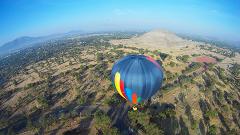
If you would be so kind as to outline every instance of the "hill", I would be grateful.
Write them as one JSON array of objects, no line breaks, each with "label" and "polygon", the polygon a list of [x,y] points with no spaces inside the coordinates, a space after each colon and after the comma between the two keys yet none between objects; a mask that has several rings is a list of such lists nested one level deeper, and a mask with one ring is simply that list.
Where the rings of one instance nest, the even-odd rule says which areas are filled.
[{"label": "hill", "polygon": [[155,30],[146,33],[140,36],[129,39],[118,41],[120,40],[113,40],[112,43],[114,44],[118,44],[118,42],[122,42],[120,43],[125,44],[133,46],[148,48],[156,49],[157,48],[177,48],[185,47],[188,42],[187,40],[183,40],[183,39],[175,35],[175,34],[168,31],[162,30]]}]

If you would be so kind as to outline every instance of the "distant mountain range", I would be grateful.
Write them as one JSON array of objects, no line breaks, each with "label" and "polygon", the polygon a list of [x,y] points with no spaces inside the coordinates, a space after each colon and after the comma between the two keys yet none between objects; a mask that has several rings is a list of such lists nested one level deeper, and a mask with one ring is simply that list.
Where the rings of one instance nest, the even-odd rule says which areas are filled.
[{"label": "distant mountain range", "polygon": [[[90,33],[82,31],[71,31],[71,32],[59,34],[47,35],[49,36],[32,37],[26,36],[18,38],[12,41],[6,43],[1,46],[0,47],[0,56],[4,56],[11,53],[16,52],[23,49],[35,46],[40,44],[38,43],[48,42],[46,41],[54,40],[71,37],[76,36],[80,36],[88,34],[92,34]],[[199,36],[192,36],[194,35],[188,36],[190,35],[176,34],[182,38],[197,41],[204,42],[219,46],[223,47],[227,47],[238,51],[240,50],[240,41],[232,42],[227,42],[212,38]],[[94,32],[91,33],[93,34]],[[102,33],[104,32],[99,32]],[[166,31],[165,33],[167,33]],[[180,41],[180,38],[179,39]]]},{"label": "distant mountain range", "polygon": [[236,39],[236,41],[230,41],[216,38],[212,37],[204,36],[194,35],[180,34],[176,34],[179,36],[185,39],[201,42],[207,43],[221,47],[224,47],[232,49],[238,51],[240,50],[240,40]]},{"label": "distant mountain range", "polygon": [[62,38],[70,37],[72,36],[76,36],[84,34],[84,32],[82,31],[71,31],[71,32],[60,34],[55,34],[46,36],[34,37],[24,36],[16,39],[12,41],[6,43],[1,46],[0,47],[0,56],[6,55],[12,53],[26,48],[35,46],[41,43],[51,40],[56,40]]}]

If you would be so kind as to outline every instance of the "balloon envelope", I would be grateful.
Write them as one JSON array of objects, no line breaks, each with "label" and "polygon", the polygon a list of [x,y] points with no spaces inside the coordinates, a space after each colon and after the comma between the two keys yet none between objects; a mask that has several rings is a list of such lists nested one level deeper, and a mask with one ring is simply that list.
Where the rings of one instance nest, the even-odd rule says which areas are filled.
[{"label": "balloon envelope", "polygon": [[112,69],[111,75],[111,79],[113,83],[115,88],[121,96],[133,104],[137,104],[142,101],[148,99],[156,93],[160,88],[162,84],[163,78],[163,72],[161,67],[155,60],[148,56],[142,55],[128,55],[121,59],[115,63]]}]

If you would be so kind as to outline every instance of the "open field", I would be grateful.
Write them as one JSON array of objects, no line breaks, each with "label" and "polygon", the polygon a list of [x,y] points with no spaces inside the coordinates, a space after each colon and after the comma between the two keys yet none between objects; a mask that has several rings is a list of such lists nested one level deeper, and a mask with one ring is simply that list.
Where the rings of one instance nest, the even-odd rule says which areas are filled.
[{"label": "open field", "polygon": [[199,56],[201,57],[197,57],[193,58],[193,62],[207,63],[217,63],[216,59],[210,57],[204,56]]}]

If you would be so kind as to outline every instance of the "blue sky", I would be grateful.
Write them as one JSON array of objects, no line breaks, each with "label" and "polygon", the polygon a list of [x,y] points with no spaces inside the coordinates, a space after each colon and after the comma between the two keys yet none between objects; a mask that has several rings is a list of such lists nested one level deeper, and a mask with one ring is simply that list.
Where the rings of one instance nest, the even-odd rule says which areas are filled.
[{"label": "blue sky", "polygon": [[0,0],[0,45],[6,42],[21,36],[39,36],[72,31],[77,30],[93,31],[110,30],[147,30],[159,28],[167,29],[176,32],[200,35],[209,36],[232,41],[240,40],[240,0],[117,0],[39,0]]}]

